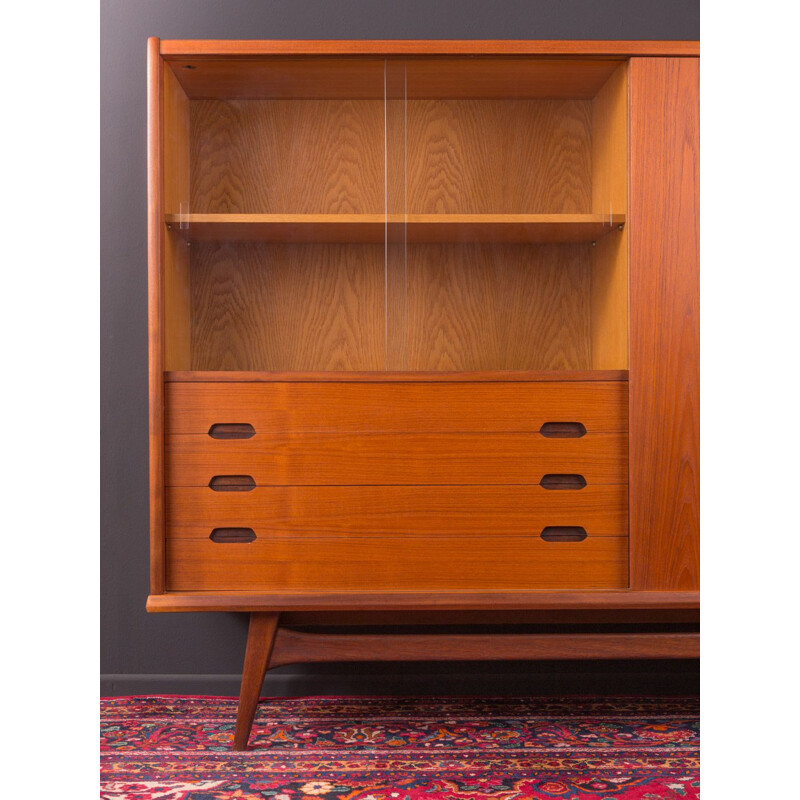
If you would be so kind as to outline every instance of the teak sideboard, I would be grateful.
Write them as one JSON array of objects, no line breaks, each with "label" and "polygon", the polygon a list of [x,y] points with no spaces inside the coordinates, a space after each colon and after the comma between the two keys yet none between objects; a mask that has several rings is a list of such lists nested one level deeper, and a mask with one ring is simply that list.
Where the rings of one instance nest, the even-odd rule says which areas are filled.
[{"label": "teak sideboard", "polygon": [[283,664],[323,660],[693,658],[699,653],[699,256],[698,252],[699,46],[697,42],[510,41],[166,41],[148,42],[150,462],[151,611],[235,611],[251,613],[234,747],[246,748],[266,669]]}]

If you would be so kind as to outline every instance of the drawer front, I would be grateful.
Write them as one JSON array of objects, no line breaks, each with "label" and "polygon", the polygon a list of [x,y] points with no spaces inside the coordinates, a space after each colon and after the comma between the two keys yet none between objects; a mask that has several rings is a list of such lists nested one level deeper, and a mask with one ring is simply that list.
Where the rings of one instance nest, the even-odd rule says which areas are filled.
[{"label": "drawer front", "polygon": [[248,439],[214,439],[207,435],[170,435],[166,441],[166,482],[168,486],[207,486],[216,475],[251,475],[257,485],[506,484],[538,484],[546,474],[571,473],[583,475],[588,484],[627,484],[627,435],[620,433],[589,433],[579,438],[548,438],[539,433],[342,434],[338,433],[279,434],[267,435],[257,433]]},{"label": "drawer front", "polygon": [[175,591],[406,591],[516,591],[562,589],[611,589],[627,587],[627,539],[623,537],[590,537],[578,542],[546,542],[538,536],[456,536],[427,539],[391,536],[362,536],[354,534],[340,539],[287,538],[261,539],[245,543],[217,543],[210,540],[169,539],[167,543],[167,589]]},{"label": "drawer front", "polygon": [[173,487],[167,491],[167,517],[170,538],[207,540],[215,528],[251,528],[259,540],[294,539],[306,537],[338,539],[355,534],[370,536],[402,535],[407,537],[537,535],[548,526],[580,526],[590,536],[625,536],[627,531],[627,487],[623,485],[594,485],[578,490],[549,490],[536,486],[366,486],[256,487],[249,491],[215,491],[207,487]]},{"label": "drawer front", "polygon": [[206,434],[213,425],[223,423],[249,423],[258,434],[340,432],[383,432],[406,433],[445,432],[538,432],[544,423],[570,421],[582,423],[589,432],[626,432],[628,422],[628,382],[606,382],[366,383],[169,383],[165,385],[167,434]]},{"label": "drawer front", "polygon": [[627,384],[622,382],[496,383],[176,383],[168,384],[166,454],[167,586],[173,591],[492,591],[623,588],[628,585],[627,495]]}]

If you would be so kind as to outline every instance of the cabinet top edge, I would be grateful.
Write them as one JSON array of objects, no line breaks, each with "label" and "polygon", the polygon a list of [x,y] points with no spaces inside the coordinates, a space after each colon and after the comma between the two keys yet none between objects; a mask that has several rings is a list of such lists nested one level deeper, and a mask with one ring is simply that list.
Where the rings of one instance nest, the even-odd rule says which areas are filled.
[{"label": "cabinet top edge", "polygon": [[160,39],[160,54],[168,60],[185,57],[247,57],[293,55],[366,55],[379,56],[402,55],[487,55],[534,55],[612,57],[653,56],[697,57],[701,53],[699,40],[417,40],[178,40]]}]

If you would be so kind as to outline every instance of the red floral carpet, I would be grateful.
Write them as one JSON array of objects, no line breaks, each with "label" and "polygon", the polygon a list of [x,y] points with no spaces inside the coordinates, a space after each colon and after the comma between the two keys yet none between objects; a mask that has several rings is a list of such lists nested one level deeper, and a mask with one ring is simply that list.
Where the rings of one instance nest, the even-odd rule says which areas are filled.
[{"label": "red floral carpet", "polygon": [[647,800],[699,797],[699,712],[697,699],[575,699],[377,698],[337,697],[265,700],[259,707],[249,751],[238,754],[229,750],[237,701],[219,698],[152,696],[104,699],[101,706],[101,799],[113,800],[213,800],[232,798],[251,800],[458,800],[470,798],[592,800]]}]

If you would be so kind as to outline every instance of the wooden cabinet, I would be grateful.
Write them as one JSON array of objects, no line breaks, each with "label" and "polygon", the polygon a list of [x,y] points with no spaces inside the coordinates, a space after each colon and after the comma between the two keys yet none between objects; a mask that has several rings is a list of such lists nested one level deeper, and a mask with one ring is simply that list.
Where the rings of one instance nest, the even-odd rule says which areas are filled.
[{"label": "wooden cabinet", "polygon": [[698,557],[698,62],[696,42],[187,42],[149,41],[149,262],[151,502],[151,611],[240,610],[252,614],[235,746],[245,747],[261,681],[268,664],[374,656],[374,636],[310,634],[289,630],[297,622],[466,622],[489,613],[496,622],[614,622],[605,633],[459,634],[385,635],[392,658],[466,658],[492,652],[508,657],[687,657],[697,653]]}]

